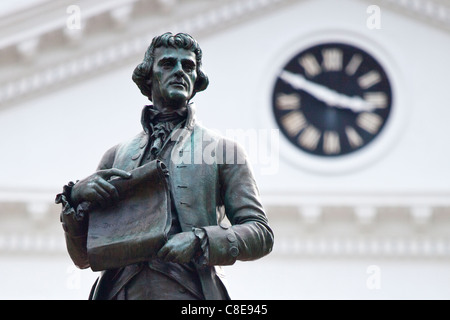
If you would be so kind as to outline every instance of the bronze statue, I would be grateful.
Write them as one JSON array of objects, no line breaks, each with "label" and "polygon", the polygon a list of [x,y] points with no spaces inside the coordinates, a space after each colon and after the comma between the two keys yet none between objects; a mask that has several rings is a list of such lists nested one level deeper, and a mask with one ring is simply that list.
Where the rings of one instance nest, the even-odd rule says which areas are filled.
[{"label": "bronze statue", "polygon": [[143,131],[128,141],[114,146],[105,153],[95,173],[75,183],[70,182],[56,198],[56,203],[62,204],[61,220],[70,257],[79,268],[90,268],[103,271],[91,290],[90,299],[231,299],[220,278],[219,266],[234,264],[236,260],[255,260],[271,252],[273,244],[273,233],[269,226],[252,172],[244,151],[239,145],[195,123],[195,108],[191,100],[196,93],[206,89],[210,81],[202,69],[202,52],[197,42],[190,35],[166,33],[154,38],[146,53],[143,62],[134,69],[133,80],[153,104],[144,107],[141,119]]}]

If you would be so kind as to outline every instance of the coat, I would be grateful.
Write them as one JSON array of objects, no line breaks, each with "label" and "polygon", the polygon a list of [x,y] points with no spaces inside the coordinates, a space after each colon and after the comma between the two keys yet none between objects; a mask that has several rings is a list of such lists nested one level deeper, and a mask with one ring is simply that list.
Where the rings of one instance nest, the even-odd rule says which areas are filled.
[{"label": "coat", "polygon": [[[189,105],[186,123],[183,128],[175,129],[167,140],[175,143],[167,143],[162,147],[162,151],[170,151],[170,161],[166,163],[169,173],[169,179],[175,207],[182,231],[191,231],[194,227],[203,229],[207,235],[208,249],[207,266],[196,266],[206,299],[219,299],[217,286],[222,284],[215,266],[233,265],[236,260],[246,261],[258,259],[270,253],[273,245],[274,237],[259,197],[258,189],[247,156],[240,145],[213,132],[196,123],[194,115],[195,109],[193,105]],[[144,130],[129,140],[121,143],[108,150],[99,164],[98,169],[117,168],[128,171],[140,166],[150,135],[145,125]],[[73,226],[78,223],[75,219],[69,219],[67,215],[62,215],[63,226],[66,231],[66,242],[68,251],[75,264],[81,268],[89,267],[86,246],[87,225]],[[108,278],[106,270],[98,281],[97,289],[93,293],[93,299],[102,285],[102,278]],[[77,230],[75,235],[69,230]],[[146,114],[143,110],[143,120]]]}]

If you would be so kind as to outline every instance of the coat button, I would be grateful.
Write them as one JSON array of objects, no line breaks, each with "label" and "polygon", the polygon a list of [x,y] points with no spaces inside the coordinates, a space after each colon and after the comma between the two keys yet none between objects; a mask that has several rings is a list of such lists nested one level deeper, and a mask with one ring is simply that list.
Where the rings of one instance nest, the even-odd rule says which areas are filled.
[{"label": "coat button", "polygon": [[204,233],[204,231],[202,229],[198,228],[194,228],[193,233],[194,231],[194,233],[197,237],[201,237]]},{"label": "coat button", "polygon": [[218,225],[223,229],[225,230],[229,229],[229,227],[226,223],[222,222]]},{"label": "coat button", "polygon": [[132,157],[132,160],[136,160],[142,155],[140,153],[136,153],[138,154],[134,154]]},{"label": "coat button", "polygon": [[227,235],[227,237],[228,241],[232,242],[236,241],[236,237],[232,234],[231,233]]},{"label": "coat button", "polygon": [[229,251],[230,255],[233,257],[237,257],[239,253],[239,249],[236,247],[234,246],[230,248]]},{"label": "coat button", "polygon": [[143,148],[147,145],[147,139],[143,139],[141,142],[139,147],[142,149]]}]

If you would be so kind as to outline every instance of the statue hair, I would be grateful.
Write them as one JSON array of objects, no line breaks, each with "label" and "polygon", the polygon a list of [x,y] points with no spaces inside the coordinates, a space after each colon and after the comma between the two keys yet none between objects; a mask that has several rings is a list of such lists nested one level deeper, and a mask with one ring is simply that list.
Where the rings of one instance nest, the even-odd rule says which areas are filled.
[{"label": "statue hair", "polygon": [[154,52],[157,47],[169,47],[185,49],[194,52],[196,56],[196,65],[197,77],[191,98],[198,92],[205,90],[209,83],[209,79],[202,69],[202,51],[196,40],[186,33],[180,33],[173,35],[170,31],[159,36],[154,37],[145,54],[143,61],[135,69],[132,76],[132,80],[137,84],[142,94],[148,97],[151,102],[152,100],[152,74],[154,59]]}]

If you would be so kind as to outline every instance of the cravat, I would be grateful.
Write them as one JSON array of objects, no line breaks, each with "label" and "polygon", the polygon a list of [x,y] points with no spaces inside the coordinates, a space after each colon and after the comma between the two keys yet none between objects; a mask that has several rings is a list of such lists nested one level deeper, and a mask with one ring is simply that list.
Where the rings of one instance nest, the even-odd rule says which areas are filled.
[{"label": "cravat", "polygon": [[158,122],[157,124],[153,126],[153,132],[151,136],[152,144],[150,150],[151,155],[155,157],[158,155],[161,150],[161,148],[163,144],[167,137],[173,129],[174,125],[170,122]]},{"label": "cravat", "polygon": [[150,107],[148,110],[149,119],[148,119],[150,126],[152,132],[150,138],[151,143],[149,156],[155,158],[159,154],[164,143],[176,125],[182,121],[186,119],[187,114],[187,110],[185,109],[174,111],[175,112],[164,113]]}]

